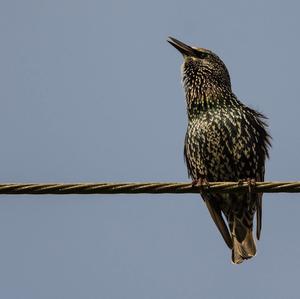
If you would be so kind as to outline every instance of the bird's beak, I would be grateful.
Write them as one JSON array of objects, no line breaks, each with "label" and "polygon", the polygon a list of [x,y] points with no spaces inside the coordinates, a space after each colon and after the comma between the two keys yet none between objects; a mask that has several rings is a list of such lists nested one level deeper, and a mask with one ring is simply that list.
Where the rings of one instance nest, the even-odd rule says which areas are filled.
[{"label": "bird's beak", "polygon": [[180,52],[185,56],[192,56],[196,52],[195,49],[174,38],[172,37],[168,37],[167,41],[173,46]]}]

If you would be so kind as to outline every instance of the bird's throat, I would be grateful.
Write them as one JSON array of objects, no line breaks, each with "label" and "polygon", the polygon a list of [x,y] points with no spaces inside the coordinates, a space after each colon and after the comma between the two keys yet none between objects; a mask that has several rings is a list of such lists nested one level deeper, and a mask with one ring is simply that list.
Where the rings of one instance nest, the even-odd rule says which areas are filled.
[{"label": "bird's throat", "polygon": [[[216,88],[210,88],[203,89],[197,88],[186,88],[185,92],[186,94],[186,98],[187,110],[189,118],[194,118],[208,111],[214,110],[226,104],[226,99],[228,99],[225,94],[224,89]],[[231,91],[226,91],[229,92]]]}]

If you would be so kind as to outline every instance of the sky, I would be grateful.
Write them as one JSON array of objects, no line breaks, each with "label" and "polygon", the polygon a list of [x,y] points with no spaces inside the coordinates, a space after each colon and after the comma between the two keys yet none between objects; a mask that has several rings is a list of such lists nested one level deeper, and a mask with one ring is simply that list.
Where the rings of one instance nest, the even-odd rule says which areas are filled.
[{"label": "sky", "polygon": [[[107,182],[188,181],[183,155],[183,144],[187,121],[184,97],[180,81],[181,55],[165,41],[169,34],[191,45],[211,49],[223,59],[229,70],[234,92],[244,103],[268,116],[273,145],[267,165],[266,180],[283,181],[299,179],[299,123],[300,18],[298,1],[255,0],[243,1],[190,0],[184,1],[84,0],[1,0],[0,5],[0,34],[1,38],[0,65],[0,128],[1,135],[0,158],[0,182]],[[300,269],[299,253],[300,241],[299,226],[300,194],[280,194],[264,195],[263,230],[256,257],[238,266],[230,264],[230,253],[213,223],[203,202],[197,194],[136,195],[0,196],[0,297],[8,299],[66,299],[117,299],[274,298],[298,298]]]}]

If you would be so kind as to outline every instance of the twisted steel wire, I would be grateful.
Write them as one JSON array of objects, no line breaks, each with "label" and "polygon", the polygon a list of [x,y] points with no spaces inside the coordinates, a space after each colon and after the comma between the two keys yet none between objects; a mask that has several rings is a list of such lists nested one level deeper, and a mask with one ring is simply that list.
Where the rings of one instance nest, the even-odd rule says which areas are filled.
[{"label": "twisted steel wire", "polygon": [[[176,182],[167,182],[163,183],[159,182],[147,182],[143,183],[23,183],[4,183],[0,184],[0,194],[55,194],[59,195],[68,194],[139,194],[143,193],[154,194],[173,193],[177,194],[190,193],[199,193],[200,188],[194,186],[190,183]],[[290,193],[295,193],[300,192],[300,181],[292,181],[290,182],[258,182],[253,186],[251,186],[251,192],[277,193],[281,192]],[[235,192],[249,192],[249,184],[246,182],[241,183],[235,182],[214,182],[201,188],[205,192],[226,192],[230,193]]]}]

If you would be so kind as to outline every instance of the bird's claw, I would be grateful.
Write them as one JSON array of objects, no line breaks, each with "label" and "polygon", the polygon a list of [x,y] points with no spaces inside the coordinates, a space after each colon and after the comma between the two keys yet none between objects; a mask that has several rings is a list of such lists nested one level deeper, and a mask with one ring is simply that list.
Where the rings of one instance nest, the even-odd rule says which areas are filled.
[{"label": "bird's claw", "polygon": [[200,189],[200,190],[204,191],[202,190],[207,189],[209,188],[209,184],[208,180],[204,177],[201,177],[201,178],[193,180],[192,182],[192,186],[195,187],[199,187]]},{"label": "bird's claw", "polygon": [[252,178],[247,178],[242,180],[240,180],[242,179],[238,180],[238,184],[239,186],[243,184],[245,182],[247,182],[248,186],[248,193],[250,198],[251,196],[251,195],[253,187],[257,186],[256,185],[256,180]]}]

